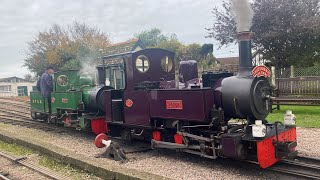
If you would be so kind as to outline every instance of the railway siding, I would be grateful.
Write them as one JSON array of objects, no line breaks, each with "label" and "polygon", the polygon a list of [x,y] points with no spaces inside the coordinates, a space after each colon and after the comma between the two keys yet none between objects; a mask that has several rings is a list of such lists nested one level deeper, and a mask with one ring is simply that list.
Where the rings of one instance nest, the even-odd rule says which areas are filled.
[{"label": "railway siding", "polygon": [[127,169],[123,167],[113,165],[109,165],[98,161],[88,157],[78,155],[70,151],[53,145],[48,143],[39,141],[33,138],[9,132],[0,128],[0,139],[6,142],[11,143],[15,143],[24,146],[28,147],[43,154],[51,156],[61,161],[75,166],[85,170],[102,178],[107,179],[118,179],[122,180],[141,179],[169,179],[164,177],[160,176],[131,169]]}]

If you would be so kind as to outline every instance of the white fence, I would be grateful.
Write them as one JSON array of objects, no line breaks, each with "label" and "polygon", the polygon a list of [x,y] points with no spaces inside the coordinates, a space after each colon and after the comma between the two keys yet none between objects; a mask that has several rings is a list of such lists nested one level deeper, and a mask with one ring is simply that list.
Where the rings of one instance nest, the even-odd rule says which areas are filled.
[{"label": "white fence", "polygon": [[28,96],[28,94],[22,89],[17,89],[19,90],[15,89],[11,89],[11,91],[0,91],[0,97],[8,97],[23,96]]}]

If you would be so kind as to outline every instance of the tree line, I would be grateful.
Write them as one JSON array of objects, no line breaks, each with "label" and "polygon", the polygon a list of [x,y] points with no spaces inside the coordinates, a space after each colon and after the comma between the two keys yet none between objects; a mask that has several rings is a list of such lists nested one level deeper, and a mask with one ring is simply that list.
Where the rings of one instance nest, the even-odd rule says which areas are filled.
[{"label": "tree line", "polygon": [[[257,51],[261,52],[264,58],[273,62],[278,68],[287,67],[291,65],[308,67],[307,66],[319,65],[320,59],[320,0],[254,0],[251,4],[254,13],[251,31],[254,33],[253,38],[253,48]],[[228,45],[236,42],[235,33],[236,35],[236,24],[234,16],[231,10],[231,4],[229,0],[224,0],[222,7],[215,7],[212,12],[215,20],[211,28],[207,28],[209,38],[214,38],[220,42],[220,46]]]},{"label": "tree line", "polygon": [[[39,32],[34,40],[28,43],[27,57],[26,57],[24,65],[37,76],[41,75],[47,65],[52,65],[58,70],[80,69],[81,63],[85,62],[88,63],[92,62],[102,57],[107,50],[107,48],[111,43],[108,35],[97,28],[84,24],[74,22],[74,23],[65,27],[56,24],[46,31]],[[201,45],[197,43],[193,43],[187,45],[180,42],[175,34],[165,35],[159,28],[155,28],[143,31],[133,35],[141,40],[147,48],[161,48],[176,52],[176,61],[187,60],[195,60],[205,65],[205,66],[212,65],[215,59],[212,54],[213,50],[212,44],[207,44]],[[31,79],[30,74],[26,74],[25,79]]]},{"label": "tree line", "polygon": [[[291,65],[300,66],[305,66],[320,65],[320,0],[254,0],[251,4],[254,14],[251,30],[254,33],[253,38],[253,49],[260,52],[264,58],[270,60],[278,67],[287,67]],[[83,61],[87,62],[101,57],[111,43],[108,35],[97,28],[79,23],[75,22],[65,27],[55,24],[50,29],[38,33],[33,41],[29,42],[24,65],[33,73],[40,75],[48,64],[55,66],[57,70],[78,69]],[[188,44],[184,44],[178,39],[176,34],[164,34],[159,28],[155,28],[139,32],[133,36],[140,38],[146,47],[162,48],[176,52],[176,61],[188,60],[192,59],[198,61],[200,65],[205,68],[212,67],[215,61],[212,44],[200,44],[196,43]],[[212,12],[214,19],[212,26],[206,29],[208,30],[207,38],[213,38],[220,43],[220,47],[229,45],[233,43],[237,43],[235,36],[236,32],[236,24],[235,19],[230,7],[231,5],[229,0],[224,0],[222,7],[215,7]]]}]

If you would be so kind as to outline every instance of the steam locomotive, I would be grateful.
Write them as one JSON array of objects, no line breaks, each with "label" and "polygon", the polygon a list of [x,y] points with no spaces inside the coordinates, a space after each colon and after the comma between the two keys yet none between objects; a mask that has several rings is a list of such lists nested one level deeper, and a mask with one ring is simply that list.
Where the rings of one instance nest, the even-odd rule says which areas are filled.
[{"label": "steam locomotive", "polygon": [[[55,88],[52,94],[52,118],[55,122],[87,130],[91,130],[98,135],[96,139],[96,145],[102,148],[107,137],[105,133],[111,136],[120,136],[124,139],[130,140],[138,138],[150,141],[153,148],[163,148],[174,149],[212,159],[223,157],[244,160],[257,161],[262,168],[267,168],[281,159],[293,157],[297,155],[295,148],[297,146],[296,129],[293,123],[268,123],[266,119],[271,109],[272,90],[266,77],[252,77],[252,69],[250,32],[243,32],[238,34],[238,38],[240,58],[239,73],[235,76],[228,72],[208,73],[202,74],[202,84],[194,84],[195,73],[188,74],[181,70],[181,81],[182,87],[178,88],[175,75],[174,53],[161,49],[146,49],[134,52],[113,55],[104,57],[98,67],[98,75],[99,85],[94,85],[93,80],[87,77],[79,75],[76,71],[59,72],[54,75]],[[38,92],[32,92],[31,97],[31,113],[34,118],[48,118],[47,109],[45,101]],[[180,64],[180,69],[193,69],[197,67],[194,62]],[[245,119],[244,123],[238,123],[230,119]]]}]

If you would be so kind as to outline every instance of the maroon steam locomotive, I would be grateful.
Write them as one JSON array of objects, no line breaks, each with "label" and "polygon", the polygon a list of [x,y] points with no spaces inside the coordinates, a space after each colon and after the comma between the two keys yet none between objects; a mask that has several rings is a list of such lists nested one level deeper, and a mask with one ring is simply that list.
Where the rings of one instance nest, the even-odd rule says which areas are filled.
[{"label": "maroon steam locomotive", "polygon": [[[186,88],[178,88],[175,82],[175,76],[174,53],[161,49],[147,49],[135,52],[108,56],[103,58],[103,65],[98,67],[100,83],[110,85],[118,87],[104,91],[103,99],[99,99],[97,103],[105,109],[105,119],[108,124],[94,125],[107,128],[101,130],[111,136],[120,136],[125,139],[141,138],[151,141],[152,148],[166,148],[194,154],[213,159],[224,157],[236,159],[257,161],[262,168],[267,168],[281,159],[295,156],[298,152],[294,149],[297,145],[295,125],[285,125],[280,122],[274,123],[268,123],[266,119],[271,109],[271,87],[266,77],[252,77],[252,72],[250,32],[243,32],[238,34],[240,60],[239,73],[235,76],[226,72],[202,74],[202,86],[197,85]],[[107,135],[101,134],[96,137],[96,144],[99,148],[104,146],[102,139],[106,140]],[[245,119],[245,123],[232,123],[231,119]],[[116,71],[112,72],[111,64],[122,64],[116,66]],[[189,83],[184,82],[185,86]]]}]

